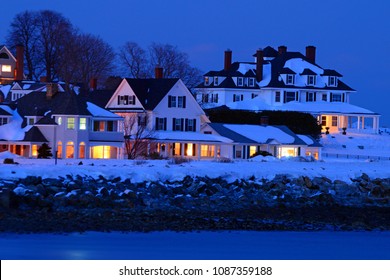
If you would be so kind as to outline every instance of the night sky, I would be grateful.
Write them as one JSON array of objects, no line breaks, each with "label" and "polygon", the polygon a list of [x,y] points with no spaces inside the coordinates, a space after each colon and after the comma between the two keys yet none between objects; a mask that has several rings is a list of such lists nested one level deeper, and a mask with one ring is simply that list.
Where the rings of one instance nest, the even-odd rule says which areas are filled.
[{"label": "night sky", "polygon": [[296,0],[263,1],[259,0],[199,0],[195,1],[175,0],[143,0],[138,1],[126,0],[96,1],[74,0],[17,0],[7,2],[2,8],[0,20],[0,44],[4,44],[6,35],[12,18],[18,13],[27,10],[50,9],[61,13],[82,31],[100,36],[116,50],[127,41],[134,41],[146,49],[152,42],[172,44],[188,54],[192,65],[206,72],[210,70],[219,70],[223,68],[223,51],[229,48],[233,51],[233,61],[253,61],[253,55],[258,48],[263,48],[269,45],[275,48],[283,44],[291,51],[299,51],[304,53],[307,45],[317,46],[316,62],[322,67],[336,70],[343,75],[342,80],[357,91],[352,97],[351,103],[382,114],[381,125],[390,126],[390,114],[387,109],[390,104],[389,90],[390,72],[390,2],[386,0],[356,1],[350,0],[330,0],[326,1]]}]

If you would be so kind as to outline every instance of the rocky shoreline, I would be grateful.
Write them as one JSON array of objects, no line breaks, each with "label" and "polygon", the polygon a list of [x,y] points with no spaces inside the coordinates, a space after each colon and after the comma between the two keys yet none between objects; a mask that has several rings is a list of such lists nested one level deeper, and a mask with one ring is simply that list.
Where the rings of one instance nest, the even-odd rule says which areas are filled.
[{"label": "rocky shoreline", "polygon": [[229,182],[221,178],[195,177],[186,176],[183,180],[172,182],[152,182],[132,183],[130,179],[93,177],[70,176],[44,179],[34,176],[12,180],[0,180],[0,232],[50,232],[115,231],[152,231],[167,230],[182,231],[207,230],[390,230],[390,178],[371,178],[365,174],[348,182],[337,180],[333,181],[325,177],[310,178],[303,176],[297,178],[287,175],[278,175],[272,180],[252,177],[248,179]]}]

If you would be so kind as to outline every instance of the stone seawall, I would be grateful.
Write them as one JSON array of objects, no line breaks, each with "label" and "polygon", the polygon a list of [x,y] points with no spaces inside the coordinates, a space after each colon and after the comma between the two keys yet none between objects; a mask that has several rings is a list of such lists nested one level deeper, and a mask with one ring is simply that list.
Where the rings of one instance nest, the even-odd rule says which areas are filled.
[{"label": "stone seawall", "polygon": [[390,230],[390,178],[370,178],[365,173],[349,182],[333,181],[325,177],[302,177],[294,178],[288,175],[278,175],[272,180],[253,178],[228,182],[220,178],[196,177],[185,177],[182,181],[168,182],[152,182],[132,183],[130,179],[122,180],[118,178],[107,179],[103,177],[95,178],[68,175],[64,178],[48,179],[32,176],[16,180],[0,180],[0,231],[35,232],[53,232],[95,230],[100,231],[115,230],[132,231],[169,230],[246,230],[320,230],[324,229],[337,230]]}]

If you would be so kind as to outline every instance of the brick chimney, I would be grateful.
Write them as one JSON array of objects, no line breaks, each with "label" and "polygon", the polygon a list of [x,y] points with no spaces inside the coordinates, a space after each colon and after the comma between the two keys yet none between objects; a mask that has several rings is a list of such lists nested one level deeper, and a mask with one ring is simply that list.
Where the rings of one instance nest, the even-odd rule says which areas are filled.
[{"label": "brick chimney", "polygon": [[260,125],[265,126],[269,125],[269,117],[267,116],[261,116],[260,119]]},{"label": "brick chimney", "polygon": [[97,89],[97,78],[91,78],[90,81],[90,89],[93,91]]},{"label": "brick chimney", "polygon": [[229,49],[227,49],[224,54],[224,70],[227,71],[230,69],[232,62],[232,51]]},{"label": "brick chimney", "polygon": [[279,55],[281,55],[287,52],[287,47],[285,46],[280,46],[279,45],[278,50]]},{"label": "brick chimney", "polygon": [[260,82],[263,78],[263,68],[264,58],[263,51],[262,49],[258,49],[256,53],[256,78],[257,82]]},{"label": "brick chimney", "polygon": [[16,72],[15,76],[15,80],[23,80],[24,78],[24,46],[22,45],[17,45],[16,48],[16,67],[15,72]]},{"label": "brick chimney", "polygon": [[316,59],[316,47],[314,46],[307,46],[306,49],[306,57],[308,61],[314,64]]},{"label": "brick chimney", "polygon": [[58,84],[54,83],[48,83],[46,86],[46,99],[48,100],[52,99],[52,98],[58,91]]},{"label": "brick chimney", "polygon": [[156,67],[155,70],[155,78],[158,79],[162,79],[163,77],[163,68],[161,67]]}]

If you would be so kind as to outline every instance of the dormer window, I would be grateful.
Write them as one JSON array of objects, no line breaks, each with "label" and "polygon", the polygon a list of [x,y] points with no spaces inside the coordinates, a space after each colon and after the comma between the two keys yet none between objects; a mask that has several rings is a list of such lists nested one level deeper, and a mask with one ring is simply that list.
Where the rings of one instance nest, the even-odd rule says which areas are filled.
[{"label": "dormer window", "polygon": [[334,76],[329,76],[328,79],[328,86],[337,86],[337,78]]},{"label": "dormer window", "polygon": [[307,78],[307,85],[315,85],[316,79],[317,78],[313,75],[308,75]]},{"label": "dormer window", "polygon": [[254,87],[255,81],[255,79],[254,78],[250,78],[249,81],[249,87]]},{"label": "dormer window", "polygon": [[243,78],[242,77],[238,77],[238,80],[237,85],[239,86],[243,86]]},{"label": "dormer window", "polygon": [[209,77],[205,77],[204,80],[205,85],[209,85]]},{"label": "dormer window", "polygon": [[287,74],[286,80],[286,84],[289,85],[293,85],[294,83],[294,75],[290,74]]},{"label": "dormer window", "polygon": [[217,86],[218,86],[218,77],[216,77],[218,76],[214,77],[214,85]]}]

